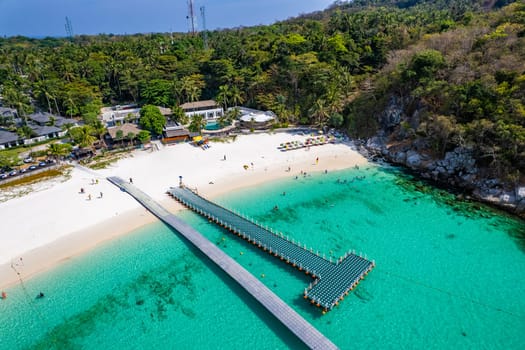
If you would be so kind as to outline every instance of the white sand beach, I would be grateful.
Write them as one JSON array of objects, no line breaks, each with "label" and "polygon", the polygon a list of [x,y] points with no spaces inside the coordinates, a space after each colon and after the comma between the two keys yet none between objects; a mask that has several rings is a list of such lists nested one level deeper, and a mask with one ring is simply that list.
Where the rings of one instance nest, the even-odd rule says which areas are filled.
[{"label": "white sand beach", "polygon": [[[310,172],[339,170],[366,163],[366,159],[346,144],[330,144],[283,152],[277,148],[282,143],[289,141],[304,141],[308,136],[286,133],[242,135],[230,142],[214,142],[206,150],[187,144],[166,146],[156,151],[136,150],[127,157],[102,170],[93,170],[76,166],[67,181],[48,184],[44,189],[0,203],[0,289],[26,279],[76,255],[89,250],[101,243],[127,233],[157,220],[133,199],[106,180],[107,176],[119,176],[125,179],[132,178],[135,185],[173,212],[182,208],[165,193],[169,187],[178,185],[180,175],[188,187],[197,188],[199,193],[209,198],[235,189],[285,177],[294,177],[302,171]],[[79,192],[84,187],[84,194]]]}]

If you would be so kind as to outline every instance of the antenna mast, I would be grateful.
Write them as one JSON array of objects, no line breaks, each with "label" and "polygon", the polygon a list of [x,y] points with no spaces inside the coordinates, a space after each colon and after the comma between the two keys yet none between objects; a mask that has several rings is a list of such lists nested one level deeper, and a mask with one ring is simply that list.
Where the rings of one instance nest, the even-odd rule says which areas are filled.
[{"label": "antenna mast", "polygon": [[72,24],[69,18],[66,15],[65,20],[65,28],[67,36],[72,40],[73,38],[73,29]]},{"label": "antenna mast", "polygon": [[208,48],[208,41],[206,25],[205,8],[205,6],[201,6],[200,8],[201,18],[202,16],[203,31],[203,35],[204,49],[207,50]]},{"label": "antenna mast", "polygon": [[188,0],[188,13],[187,18],[189,21],[189,32],[193,35],[195,35],[196,31],[195,26],[195,17],[193,0]]}]

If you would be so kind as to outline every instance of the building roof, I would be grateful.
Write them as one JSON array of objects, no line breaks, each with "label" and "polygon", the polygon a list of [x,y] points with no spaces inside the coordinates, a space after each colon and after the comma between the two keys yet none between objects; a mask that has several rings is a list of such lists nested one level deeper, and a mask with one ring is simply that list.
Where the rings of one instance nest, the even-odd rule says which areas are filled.
[{"label": "building roof", "polygon": [[109,134],[112,139],[115,139],[117,134],[118,130],[122,130],[124,139],[130,132],[136,135],[141,131],[135,124],[127,123],[125,123],[125,124],[113,127],[107,128],[107,130]]},{"label": "building roof", "polygon": [[19,139],[19,136],[15,133],[3,130],[0,130],[0,144],[5,144],[16,141]]},{"label": "building roof", "polygon": [[125,119],[129,114],[134,118],[138,117],[140,113],[140,109],[135,105],[126,105],[124,106],[102,107],[101,112],[102,120],[106,122],[113,121],[117,119]]},{"label": "building roof", "polygon": [[37,123],[41,124],[45,124],[49,122],[51,118],[52,117],[56,119],[57,117],[49,113],[45,112],[38,112],[28,115],[28,118]]},{"label": "building roof", "polygon": [[178,129],[176,130],[166,130],[165,133],[165,137],[168,138],[176,137],[185,136],[189,137],[190,133],[188,130],[184,129]]},{"label": "building roof", "polygon": [[198,101],[185,103],[179,106],[184,110],[189,110],[199,108],[217,108],[219,107],[217,103],[213,100],[205,100],[201,101]]},{"label": "building roof", "polygon": [[63,131],[59,128],[54,126],[42,126],[38,125],[28,124],[28,125],[37,135],[38,136],[43,136],[48,135],[53,133],[57,133]]},{"label": "building roof", "polygon": [[165,116],[168,116],[173,114],[171,109],[169,108],[158,106],[156,107],[158,107],[161,114]]},{"label": "building roof", "polygon": [[245,114],[240,117],[240,120],[244,122],[251,122],[252,120],[257,123],[264,123],[275,119],[271,114],[267,113],[247,113],[249,114]]},{"label": "building roof", "polygon": [[52,117],[54,120],[54,126],[59,127],[64,126],[62,125],[70,124],[77,125],[78,121],[74,119],[67,118],[60,116],[56,116],[52,114],[45,112],[38,112],[32,114],[28,116],[28,118],[37,123],[41,125],[44,125],[50,122]]},{"label": "building roof", "polygon": [[166,125],[164,126],[164,130],[174,130],[183,129],[183,126],[176,122],[172,121],[167,121]]},{"label": "building roof", "polygon": [[68,124],[77,125],[78,125],[78,121],[75,119],[60,117],[56,117],[55,124],[55,126],[60,127],[61,127]]}]

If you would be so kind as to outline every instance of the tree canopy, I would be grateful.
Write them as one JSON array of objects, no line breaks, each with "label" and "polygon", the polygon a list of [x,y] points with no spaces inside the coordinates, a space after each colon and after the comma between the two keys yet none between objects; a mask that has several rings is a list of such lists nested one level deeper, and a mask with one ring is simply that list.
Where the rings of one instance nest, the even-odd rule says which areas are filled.
[{"label": "tree canopy", "polygon": [[166,119],[161,113],[158,107],[151,105],[146,105],[141,108],[140,112],[140,116],[139,123],[140,127],[150,132],[155,135],[161,135],[164,127],[166,123]]},{"label": "tree canopy", "polygon": [[[23,118],[34,108],[81,119],[96,129],[96,117],[102,105],[132,103],[145,104],[139,124],[154,135],[161,135],[165,120],[151,105],[171,107],[201,99],[214,99],[225,107],[238,105],[274,111],[282,124],[295,123],[341,127],[356,137],[372,136],[381,125],[381,116],[393,96],[403,103],[404,123],[391,130],[396,136],[407,135],[414,141],[421,139],[439,154],[459,144],[475,147],[480,162],[503,171],[525,171],[524,129],[525,125],[525,79],[523,75],[525,58],[525,4],[509,0],[356,0],[348,2],[336,1],[329,9],[265,26],[208,31],[208,48],[204,47],[202,37],[185,34],[157,34],[77,36],[71,40],[56,38],[37,39],[20,37],[0,38],[0,92],[5,106],[16,108]],[[78,143],[86,144],[95,133],[91,130],[75,138]],[[184,122],[179,110],[176,119]]]}]

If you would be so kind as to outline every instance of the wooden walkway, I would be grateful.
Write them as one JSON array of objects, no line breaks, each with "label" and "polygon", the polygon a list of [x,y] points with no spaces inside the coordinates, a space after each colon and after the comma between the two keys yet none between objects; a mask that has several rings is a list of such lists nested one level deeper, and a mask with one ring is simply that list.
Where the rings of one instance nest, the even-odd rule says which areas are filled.
[{"label": "wooden walkway", "polygon": [[325,312],[331,310],[348,295],[376,264],[359,255],[349,252],[336,260],[328,259],[313,250],[272,230],[212,202],[184,187],[170,188],[168,193],[184,205],[275,257],[312,276],[313,282],[305,289],[303,294],[305,298]]},{"label": "wooden walkway", "polygon": [[142,191],[118,177],[108,177],[108,180],[133,197],[147,209],[164,222],[182,235],[207,256],[258,301],[293,333],[311,349],[337,349],[337,346],[322,334],[249,272],[198,232],[162,207]]}]

